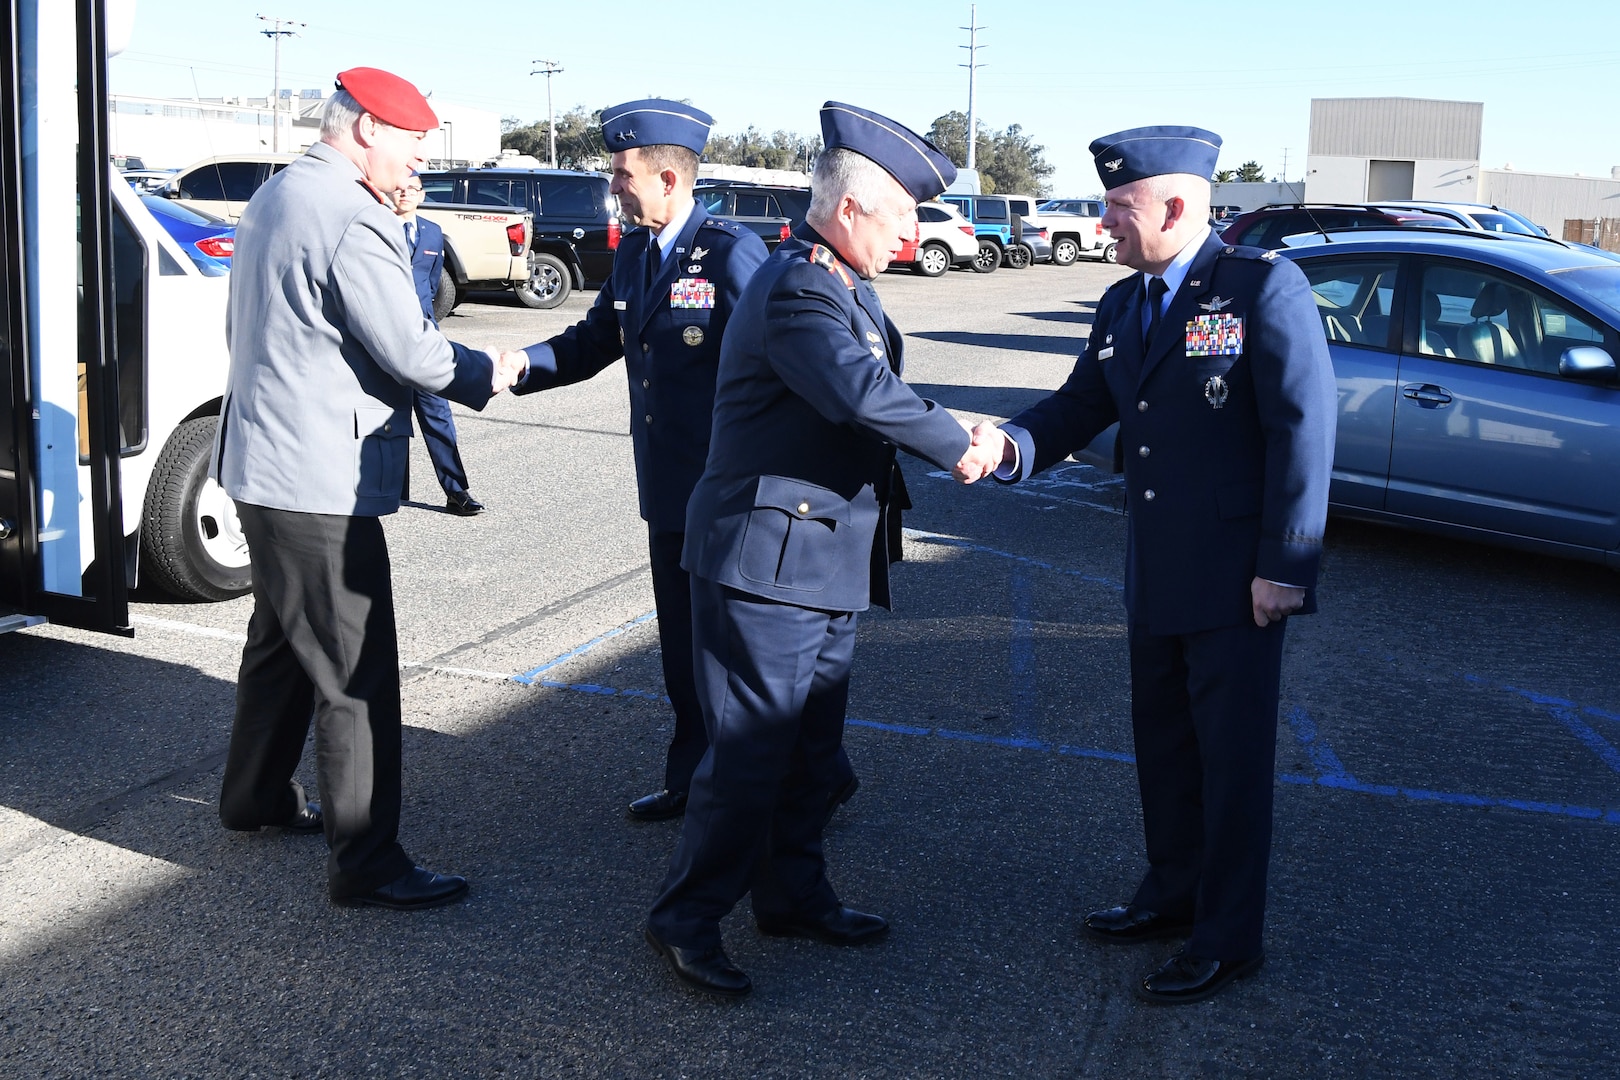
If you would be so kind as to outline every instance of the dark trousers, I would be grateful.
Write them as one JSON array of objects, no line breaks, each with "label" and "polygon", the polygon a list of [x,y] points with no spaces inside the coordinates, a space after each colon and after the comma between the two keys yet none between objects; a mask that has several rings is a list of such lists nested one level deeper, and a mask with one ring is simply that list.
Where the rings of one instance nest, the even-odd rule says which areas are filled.
[{"label": "dark trousers", "polygon": [[455,427],[449,403],[445,398],[416,389],[413,393],[413,406],[420,433],[431,460],[439,484],[448,498],[466,495],[468,488],[467,474],[459,453]]},{"label": "dark trousers", "polygon": [[710,744],[694,775],[680,841],[648,923],[666,943],[684,948],[709,948],[721,944],[719,922],[751,890],[755,916],[822,915],[840,904],[825,874],[821,835],[828,801],[837,774],[857,620],[855,613],[830,613],[765,601],[696,576],[691,577],[697,684]]},{"label": "dark trousers", "polygon": [[674,734],[667,753],[664,789],[675,792],[688,792],[694,773],[707,748],[708,740],[694,675],[691,585],[688,573],[680,565],[685,532],[660,531],[649,525],[649,550],[665,689],[672,704],[675,721]]},{"label": "dark trousers", "polygon": [[1237,963],[1260,954],[1271,838],[1276,736],[1284,621],[1262,629],[1251,623],[1180,636],[1156,636],[1133,626],[1130,632],[1133,730],[1149,869],[1132,903],[1174,917],[1192,916],[1195,928],[1185,950],[1191,955]]},{"label": "dark trousers", "polygon": [[388,553],[380,519],[298,513],[238,502],[236,507],[253,556],[253,607],[238,680],[236,711],[221,792],[220,817],[228,828],[250,828],[280,820],[300,807],[304,795],[293,779],[314,713],[317,776],[330,852],[327,867],[331,895],[336,898],[368,892],[404,874],[413,864],[397,842],[401,800],[401,711],[397,643]]}]

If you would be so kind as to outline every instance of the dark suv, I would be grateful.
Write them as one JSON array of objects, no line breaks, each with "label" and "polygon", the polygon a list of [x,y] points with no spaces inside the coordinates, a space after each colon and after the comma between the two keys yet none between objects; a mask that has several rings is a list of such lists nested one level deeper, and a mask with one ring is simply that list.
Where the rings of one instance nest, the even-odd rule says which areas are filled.
[{"label": "dark suv", "polygon": [[791,234],[791,230],[804,220],[809,208],[811,194],[808,188],[802,188],[717,179],[699,179],[694,195],[708,212],[716,217],[732,220],[756,233],[771,251]]},{"label": "dark suv", "polygon": [[622,232],[616,197],[609,192],[609,178],[602,174],[561,170],[501,168],[472,168],[423,173],[424,202],[518,207],[533,213],[534,235],[529,254],[530,280],[514,289],[521,302],[532,308],[553,308],[562,303],[572,289],[607,280]]},{"label": "dark suv", "polygon": [[1302,204],[1269,205],[1238,216],[1220,234],[1227,244],[1276,249],[1283,248],[1285,237],[1328,230],[1362,228],[1385,228],[1415,226],[1443,228],[1462,228],[1455,220],[1436,214],[1362,204]]}]

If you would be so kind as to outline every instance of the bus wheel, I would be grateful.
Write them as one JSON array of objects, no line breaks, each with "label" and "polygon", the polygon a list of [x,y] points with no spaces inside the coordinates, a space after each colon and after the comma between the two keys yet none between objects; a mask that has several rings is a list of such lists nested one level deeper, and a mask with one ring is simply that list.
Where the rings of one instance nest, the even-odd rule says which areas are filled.
[{"label": "bus wheel", "polygon": [[233,502],[208,474],[218,420],[210,415],[188,421],[178,426],[160,453],[147,489],[141,524],[141,569],[164,591],[185,600],[225,600],[247,593],[251,587],[251,558]]}]

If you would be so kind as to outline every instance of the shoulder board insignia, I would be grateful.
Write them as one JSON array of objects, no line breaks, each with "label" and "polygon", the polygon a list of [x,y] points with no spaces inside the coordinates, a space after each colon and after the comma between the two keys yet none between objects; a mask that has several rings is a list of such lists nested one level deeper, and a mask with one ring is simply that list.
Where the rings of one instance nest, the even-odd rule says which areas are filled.
[{"label": "shoulder board insignia", "polygon": [[731,220],[711,216],[701,223],[700,228],[712,228],[735,235],[741,235],[742,229],[740,225]]},{"label": "shoulder board insignia", "polygon": [[831,250],[820,244],[815,244],[810,250],[808,257],[811,262],[827,270],[842,281],[847,288],[854,289],[855,285],[848,271],[837,258]]},{"label": "shoulder board insignia", "polygon": [[1261,256],[1262,259],[1268,261],[1273,261],[1278,258],[1278,252],[1275,250],[1266,250]]},{"label": "shoulder board insignia", "polygon": [[362,178],[355,181],[366,191],[380,204],[387,206],[391,205],[385,196],[374,186],[366,179]]}]

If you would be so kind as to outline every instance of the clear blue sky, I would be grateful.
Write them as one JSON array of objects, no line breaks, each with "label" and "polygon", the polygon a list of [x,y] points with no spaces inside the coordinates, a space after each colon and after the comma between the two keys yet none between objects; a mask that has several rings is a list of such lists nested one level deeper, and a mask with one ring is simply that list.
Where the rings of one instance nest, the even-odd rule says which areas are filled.
[{"label": "clear blue sky", "polygon": [[[1620,162],[1620,0],[1545,0],[1532,4],[1370,0],[1350,6],[1300,2],[1043,2],[981,0],[977,115],[993,129],[1020,123],[1055,166],[1054,195],[1085,195],[1100,189],[1085,146],[1098,135],[1146,123],[1191,123],[1223,135],[1222,168],[1257,159],[1271,175],[1281,172],[1286,147],[1289,178],[1303,175],[1311,97],[1407,96],[1484,102],[1483,166],[1604,176]],[[546,77],[528,75],[536,58],[556,60],[565,70],[553,79],[558,113],[577,104],[595,108],[646,95],[685,98],[715,115],[717,131],[818,131],[817,109],[829,97],[874,109],[923,131],[942,112],[966,108],[968,0],[807,0],[801,3],[718,0],[668,2],[467,4],[448,0],[407,0],[365,5],[323,0],[139,0],[129,49],[110,63],[114,92],[176,96],[264,95],[272,88],[272,45],[256,15],[282,16],[308,24],[282,43],[282,87],[329,87],[336,71],[359,64],[390,68],[442,99],[532,121],[546,115]]]}]

